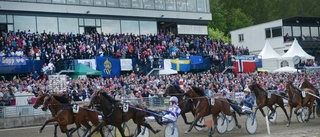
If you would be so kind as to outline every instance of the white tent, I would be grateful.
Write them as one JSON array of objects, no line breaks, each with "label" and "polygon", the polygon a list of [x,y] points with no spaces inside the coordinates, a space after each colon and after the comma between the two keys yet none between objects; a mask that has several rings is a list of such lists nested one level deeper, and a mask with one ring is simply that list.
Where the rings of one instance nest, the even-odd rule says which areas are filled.
[{"label": "white tent", "polygon": [[297,72],[297,69],[290,67],[284,67],[277,69],[272,72],[275,73],[280,72],[278,73],[282,72],[286,72],[293,73]]},{"label": "white tent", "polygon": [[262,58],[263,59],[277,58],[281,57],[280,56],[271,46],[267,40],[265,44],[265,45],[261,52],[259,54]]},{"label": "white tent", "polygon": [[159,71],[159,75],[164,75],[177,74],[178,73],[177,70],[173,70],[172,68],[170,59],[164,59],[164,69]]},{"label": "white tent", "polygon": [[293,58],[291,57],[297,56],[301,57],[303,59],[313,59],[314,61],[315,57],[310,55],[304,51],[297,41],[296,38],[293,42],[293,43],[289,49],[282,57],[289,58]]}]

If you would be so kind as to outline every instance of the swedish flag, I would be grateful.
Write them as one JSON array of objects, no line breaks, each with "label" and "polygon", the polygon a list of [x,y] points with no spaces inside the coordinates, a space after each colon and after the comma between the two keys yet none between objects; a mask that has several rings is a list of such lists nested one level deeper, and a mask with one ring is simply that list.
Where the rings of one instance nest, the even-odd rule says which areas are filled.
[{"label": "swedish flag", "polygon": [[190,71],[190,60],[186,58],[175,58],[177,59],[172,59],[171,62],[172,69],[179,71],[185,71],[183,72]]}]

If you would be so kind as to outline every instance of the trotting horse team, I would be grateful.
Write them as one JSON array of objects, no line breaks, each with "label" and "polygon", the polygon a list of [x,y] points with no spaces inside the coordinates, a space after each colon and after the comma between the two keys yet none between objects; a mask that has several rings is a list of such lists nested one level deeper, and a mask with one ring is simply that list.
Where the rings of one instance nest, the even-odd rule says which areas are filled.
[{"label": "trotting horse team", "polygon": [[[138,104],[130,104],[127,112],[123,112],[123,103],[120,101],[115,99],[102,90],[96,90],[92,96],[89,104],[70,102],[68,94],[64,94],[52,93],[52,94],[40,92],[33,106],[36,109],[41,106],[42,111],[51,110],[52,118],[46,121],[39,131],[41,133],[46,125],[51,122],[58,122],[53,126],[55,127],[54,134],[55,137],[57,136],[57,127],[59,126],[62,133],[64,133],[69,137],[82,126],[87,127],[84,135],[89,137],[96,131],[100,132],[101,136],[104,136],[103,127],[107,125],[112,125],[117,127],[123,137],[125,136],[124,132],[123,123],[132,119],[137,126],[138,131],[137,134],[141,133],[141,125],[149,129],[155,134],[161,131],[154,129],[145,121],[145,117],[152,116],[149,112],[153,112],[158,113]],[[210,128],[209,135],[212,134],[217,127],[217,118],[221,112],[225,115],[234,117],[237,128],[241,128],[236,117],[236,112],[239,115],[243,115],[240,108],[234,105],[234,101],[217,95],[212,105],[209,100],[209,99],[202,88],[191,86],[185,91],[181,89],[178,85],[168,85],[163,96],[176,96],[179,100],[179,106],[181,109],[181,116],[186,124],[190,125],[186,133],[190,132],[194,126],[202,126],[196,124],[200,119],[211,114],[214,126]],[[285,91],[288,101],[290,113],[289,117],[284,106],[283,96],[271,93],[271,95],[265,90],[259,86],[256,82],[252,82],[249,88],[256,98],[256,108],[255,113],[259,109],[264,117],[266,116],[263,109],[266,105],[271,111],[270,117],[275,113],[274,105],[277,104],[284,112],[288,121],[287,127],[291,124],[292,110],[294,106],[296,108],[294,112],[297,115],[301,115],[299,109],[303,107],[309,107],[309,114],[308,119],[310,118],[312,111],[314,102],[320,103],[319,99],[315,98],[319,96],[318,90],[306,79],[301,85],[301,90],[294,86],[292,82],[288,81],[285,84],[286,89]],[[188,122],[185,114],[189,112],[193,113],[194,119],[192,122]],[[76,128],[67,129],[67,125],[75,124]],[[163,125],[157,117],[156,122],[160,125]],[[96,127],[93,131],[89,132],[92,126]],[[98,115],[102,115],[102,120],[99,120]],[[76,112],[74,112],[74,106],[76,106]],[[313,114],[313,118],[315,118],[315,114]],[[230,108],[234,110],[233,112]]]}]

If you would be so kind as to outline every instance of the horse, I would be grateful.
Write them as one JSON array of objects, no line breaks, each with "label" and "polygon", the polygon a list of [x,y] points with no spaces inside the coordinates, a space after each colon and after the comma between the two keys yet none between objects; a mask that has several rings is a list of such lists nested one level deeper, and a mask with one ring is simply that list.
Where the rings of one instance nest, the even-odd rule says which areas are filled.
[{"label": "horse", "polygon": [[[291,122],[292,112],[293,107],[295,107],[296,108],[294,112],[297,115],[301,114],[300,113],[300,112],[298,113],[298,110],[303,106],[307,106],[309,109],[309,115],[307,120],[306,120],[307,122],[310,117],[312,112],[313,105],[315,100],[315,97],[311,95],[307,94],[306,94],[305,98],[302,97],[301,92],[298,88],[295,87],[291,81],[289,81],[285,83],[286,90],[284,91],[287,92],[289,97],[288,101],[290,109],[290,113],[289,126]],[[316,92],[311,89],[306,88],[305,87],[304,92],[309,93],[316,94],[314,93]]]},{"label": "horse", "polygon": [[187,120],[186,113],[191,112],[192,112],[193,117],[195,115],[192,107],[192,100],[185,100],[183,99],[184,93],[184,91],[179,87],[181,86],[175,85],[169,84],[171,85],[168,85],[166,89],[164,94],[163,95],[164,97],[169,96],[176,96],[178,98],[179,102],[179,104],[178,105],[181,110],[180,114],[182,117],[185,123],[185,124],[189,125],[193,123],[192,122],[188,122]]},{"label": "horse", "polygon": [[[319,97],[319,93],[318,89],[313,86],[308,80],[306,77],[303,82],[300,86],[301,89],[308,88],[313,90],[313,92],[314,90],[316,94],[315,95]],[[318,109],[319,111],[320,105],[320,99],[318,98],[316,98],[317,106],[316,106]],[[313,120],[315,117],[315,108],[313,108]],[[317,115],[319,113],[317,110]]]},{"label": "horse", "polygon": [[[67,137],[72,136],[73,133],[81,127],[81,125],[85,126],[87,130],[85,131],[84,136],[85,136],[92,126],[87,122],[90,121],[94,126],[98,126],[99,124],[98,112],[87,109],[79,106],[78,111],[78,112],[74,114],[72,110],[71,104],[69,102],[68,94],[54,94],[50,95],[48,94],[44,97],[43,101],[42,110],[45,111],[49,108],[52,114],[52,118],[46,121],[45,124],[41,127],[40,131],[42,131],[45,126],[49,123],[55,121],[57,121],[59,125],[60,129],[62,133],[66,133]],[[69,130],[67,129],[67,125],[73,124],[74,122],[76,126],[76,128],[72,128]],[[101,129],[100,132],[101,136],[104,136],[103,132]]]},{"label": "horse", "polygon": [[289,117],[286,110],[284,106],[284,103],[283,98],[274,94],[271,94],[270,98],[268,98],[268,92],[261,88],[259,84],[255,82],[253,82],[249,87],[250,90],[255,94],[257,107],[256,108],[255,112],[259,109],[263,116],[264,117],[266,116],[263,109],[266,105],[271,111],[271,112],[268,118],[272,118],[270,116],[274,115],[275,111],[275,108],[272,107],[273,105],[278,104],[279,106],[284,112],[287,118],[289,127],[290,123]]},{"label": "horse", "polygon": [[218,97],[214,99],[214,105],[212,105],[209,103],[210,101],[207,97],[203,89],[201,88],[192,86],[191,88],[190,88],[185,92],[184,99],[191,99],[193,103],[193,107],[195,115],[195,117],[192,123],[189,128],[185,133],[189,133],[196,124],[200,118],[207,116],[211,114],[214,122],[214,128],[211,127],[210,130],[210,135],[213,134],[215,128],[216,130],[217,126],[217,117],[221,111],[222,112],[228,116],[233,116],[233,112],[231,112],[230,107],[229,100],[226,100],[228,99]]},{"label": "horse", "polygon": [[[104,126],[108,124],[112,125],[118,128],[120,132],[122,137],[125,137],[124,132],[124,127],[122,127],[123,123],[132,119],[135,124],[137,124],[137,130],[138,128],[137,136],[141,131],[141,126],[147,127],[149,129],[155,134],[156,134],[161,131],[159,130],[154,130],[149,124],[145,122],[145,117],[150,116],[144,109],[141,105],[137,104],[133,106],[129,105],[128,111],[124,113],[122,107],[124,107],[119,100],[116,100],[109,95],[105,92],[98,90],[100,91],[96,91],[91,97],[91,100],[89,104],[89,108],[95,105],[100,105],[100,109],[102,110],[104,123],[100,123],[93,131],[93,132]],[[87,136],[89,137],[93,134],[91,132],[91,134]]]}]

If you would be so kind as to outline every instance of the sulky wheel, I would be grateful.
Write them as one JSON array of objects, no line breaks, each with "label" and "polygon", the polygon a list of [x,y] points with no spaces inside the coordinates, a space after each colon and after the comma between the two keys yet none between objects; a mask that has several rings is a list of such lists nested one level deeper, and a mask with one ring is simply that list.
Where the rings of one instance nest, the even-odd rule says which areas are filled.
[{"label": "sulky wheel", "polygon": [[[87,131],[89,130],[84,126],[81,126],[77,131],[77,135],[80,137],[82,137],[86,135],[88,135],[88,133],[86,133],[91,131]],[[94,129],[94,128],[93,127],[93,129]]]},{"label": "sulky wheel", "polygon": [[256,119],[252,113],[251,115],[250,115],[247,117],[245,125],[246,125],[246,129],[249,134],[255,134],[257,130],[258,126]]},{"label": "sulky wheel", "polygon": [[104,136],[107,137],[115,137],[116,136],[115,133],[115,129],[117,128],[111,125],[106,125],[107,126],[104,126],[103,130],[104,132]]},{"label": "sulky wheel", "polygon": [[228,121],[226,117],[224,116],[219,116],[217,120],[217,131],[219,134],[223,134],[227,131],[228,125]]},{"label": "sulky wheel", "polygon": [[274,123],[276,123],[277,116],[277,112],[275,110],[275,113],[271,116],[269,115],[273,112],[270,110],[268,110],[268,117],[272,117],[269,119],[269,122]]},{"label": "sulky wheel", "polygon": [[226,116],[228,123],[227,131],[231,131],[235,126],[235,120],[233,116]]},{"label": "sulky wheel", "polygon": [[135,137],[149,137],[149,129],[143,126],[141,126],[141,131],[137,136],[138,129],[135,130]]},{"label": "sulky wheel", "polygon": [[[197,125],[200,125],[198,126],[193,127],[198,131],[202,131],[204,129],[205,123],[205,119],[204,118],[200,118],[197,123]],[[202,127],[201,128],[201,126],[202,126]]]},{"label": "sulky wheel", "polygon": [[179,130],[176,125],[177,124],[171,123],[170,123],[166,125],[164,133],[164,137],[179,137],[180,133],[179,134]]}]

